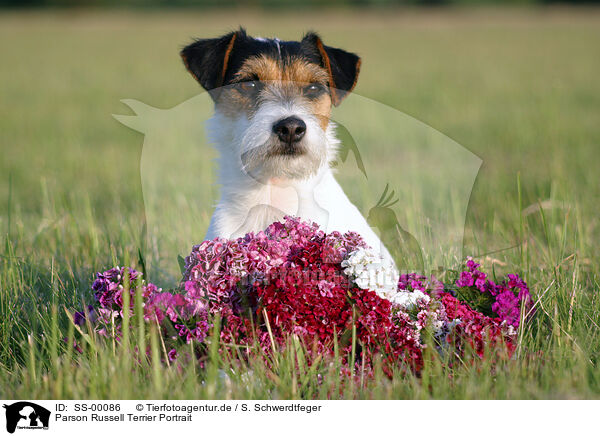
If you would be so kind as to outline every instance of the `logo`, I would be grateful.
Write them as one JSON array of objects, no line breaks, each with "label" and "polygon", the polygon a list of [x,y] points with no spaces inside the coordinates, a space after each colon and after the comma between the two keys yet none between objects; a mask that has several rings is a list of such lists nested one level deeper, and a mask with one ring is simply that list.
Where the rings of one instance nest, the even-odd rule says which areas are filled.
[{"label": "logo", "polygon": [[14,433],[16,429],[48,429],[50,416],[51,412],[45,408],[34,403],[23,401],[3,406],[6,410],[6,428],[9,433]]},{"label": "logo", "polygon": [[[329,118],[336,129],[340,143],[338,156],[330,164],[335,170],[335,176],[374,232],[385,247],[371,246],[376,252],[387,250],[401,271],[418,271],[423,273],[456,268],[455,260],[463,258],[462,252],[466,218],[472,191],[482,160],[463,146],[429,126],[389,106],[353,93]],[[254,142],[264,140],[271,132],[266,121],[240,125],[240,129],[258,129],[242,133],[234,131],[231,139],[217,127],[213,101],[208,93],[202,93],[170,109],[158,109],[135,100],[122,100],[136,115],[112,115],[122,124],[144,134],[140,169],[146,221],[144,243],[155,240],[168,241],[172,250],[187,253],[189,248],[185,241],[204,241],[218,199],[218,190],[210,188],[217,182],[213,165],[216,154],[213,145],[221,141],[234,148],[228,161],[232,168],[260,183],[265,181],[246,167],[253,164],[272,169],[260,159],[270,154],[248,154],[250,150],[263,150]],[[320,182],[316,177],[299,191],[294,184],[286,185],[284,179],[280,180],[280,193],[265,201],[262,197],[240,204],[239,216],[230,228],[245,229],[247,223],[259,222],[265,217],[272,217],[271,222],[279,220],[285,215],[303,216],[303,211],[327,233],[336,228],[336,222],[329,223],[329,217],[336,214],[315,193]],[[179,276],[160,278],[168,281],[168,286],[177,286]],[[236,230],[233,238],[246,233]],[[284,212],[277,204],[288,206]],[[182,226],[182,221],[195,224]],[[176,260],[174,251],[169,258]],[[210,123],[198,122],[210,119]]]}]

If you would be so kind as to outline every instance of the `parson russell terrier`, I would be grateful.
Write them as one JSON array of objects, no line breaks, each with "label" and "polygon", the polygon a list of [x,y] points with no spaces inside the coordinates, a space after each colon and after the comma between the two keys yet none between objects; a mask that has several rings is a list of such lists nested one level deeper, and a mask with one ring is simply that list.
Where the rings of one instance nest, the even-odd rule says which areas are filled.
[{"label": "parson russell terrier", "polygon": [[250,37],[241,29],[218,38],[197,40],[183,49],[181,55],[188,70],[211,96],[215,104],[215,113],[208,123],[209,138],[215,143],[218,150],[218,181],[221,186],[221,196],[211,220],[206,239],[239,237],[251,231],[259,231],[288,214],[317,223],[328,232],[336,230],[340,232],[354,231],[360,234],[371,247],[386,258],[389,254],[358,209],[353,205],[335,179],[331,166],[336,157],[339,142],[335,135],[335,126],[329,119],[332,106],[337,106],[356,85],[361,61],[356,54],[324,45],[317,33],[307,33],[300,42]]}]

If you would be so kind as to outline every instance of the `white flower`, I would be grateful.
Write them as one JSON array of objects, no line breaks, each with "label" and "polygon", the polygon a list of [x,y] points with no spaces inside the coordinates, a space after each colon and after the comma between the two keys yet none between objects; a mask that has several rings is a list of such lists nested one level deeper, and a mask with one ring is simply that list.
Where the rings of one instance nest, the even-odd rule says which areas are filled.
[{"label": "white flower", "polygon": [[517,332],[513,326],[514,325],[508,324],[506,320],[503,320],[501,324],[501,326],[504,330],[506,334],[510,336],[514,336]]},{"label": "white flower", "polygon": [[341,264],[345,273],[355,285],[362,289],[368,289],[374,291],[380,297],[390,300],[397,292],[399,274],[393,263],[390,259],[384,259],[369,250],[360,248],[350,253],[350,254]]},{"label": "white flower", "polygon": [[399,307],[405,309],[409,309],[421,302],[426,304],[430,302],[430,297],[418,289],[413,291],[398,291],[390,300],[393,304]]}]

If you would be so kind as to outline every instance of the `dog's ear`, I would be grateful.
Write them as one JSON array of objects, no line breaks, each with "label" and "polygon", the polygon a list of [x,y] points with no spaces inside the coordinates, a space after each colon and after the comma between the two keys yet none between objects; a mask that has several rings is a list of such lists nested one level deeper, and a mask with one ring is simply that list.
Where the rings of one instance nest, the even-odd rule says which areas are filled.
[{"label": "dog's ear", "polygon": [[359,56],[355,54],[341,49],[325,46],[322,42],[321,38],[314,32],[309,32],[304,37],[301,42],[303,46],[317,51],[321,61],[321,65],[329,72],[329,77],[332,102],[335,106],[339,105],[349,92],[353,90],[357,82],[361,64],[361,60]]},{"label": "dog's ear", "polygon": [[219,38],[205,39],[200,39],[187,46],[181,50],[180,54],[186,67],[192,76],[200,83],[202,87],[208,91],[221,87],[224,83],[228,67],[232,52],[236,44],[246,37],[245,29],[241,29],[235,32],[231,32]]}]

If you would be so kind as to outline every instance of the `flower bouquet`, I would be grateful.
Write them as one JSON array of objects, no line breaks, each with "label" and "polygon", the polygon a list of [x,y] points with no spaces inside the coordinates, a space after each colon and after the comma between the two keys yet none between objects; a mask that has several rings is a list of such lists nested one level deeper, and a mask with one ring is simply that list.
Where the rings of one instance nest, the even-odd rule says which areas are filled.
[{"label": "flower bouquet", "polygon": [[[453,356],[462,356],[470,350],[483,359],[487,349],[504,351],[510,356],[515,348],[516,330],[532,310],[531,298],[526,283],[515,274],[497,283],[491,280],[472,259],[468,259],[464,267],[450,283],[442,283],[438,279],[417,274],[398,274],[394,266],[377,257],[357,233],[325,233],[315,224],[303,222],[299,218],[286,217],[283,222],[275,222],[264,231],[249,234],[234,240],[214,239],[195,246],[185,261],[185,269],[179,288],[168,292],[142,280],[139,272],[127,267],[115,268],[98,274],[92,286],[96,303],[86,311],[75,313],[75,323],[83,325],[87,318],[99,333],[119,340],[125,308],[124,300],[129,300],[129,313],[133,315],[134,305],[141,300],[144,320],[160,326],[167,361],[176,360],[181,350],[193,350],[194,356],[201,363],[207,351],[207,344],[218,335],[219,352],[228,354],[233,347],[245,350],[240,358],[248,358],[253,353],[265,356],[287,345],[291,336],[303,342],[313,356],[337,354],[350,374],[356,367],[371,368],[375,359],[379,359],[388,375],[398,368],[418,372],[423,364],[423,354],[426,349],[434,349],[451,362]],[[213,328],[217,318],[219,329]]]}]

